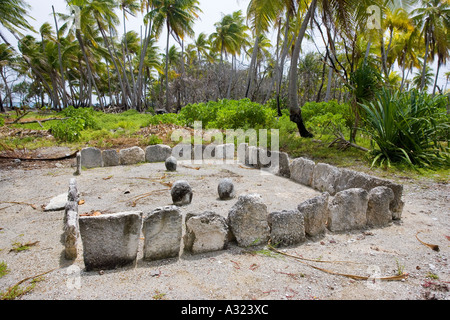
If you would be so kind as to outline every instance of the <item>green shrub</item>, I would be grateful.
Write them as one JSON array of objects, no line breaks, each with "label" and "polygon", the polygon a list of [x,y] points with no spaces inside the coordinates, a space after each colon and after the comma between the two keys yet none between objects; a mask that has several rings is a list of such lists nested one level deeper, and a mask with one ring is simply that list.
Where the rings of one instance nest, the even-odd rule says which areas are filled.
[{"label": "green shrub", "polygon": [[412,166],[427,167],[449,165],[450,161],[448,144],[449,134],[449,123],[441,97],[432,97],[414,90],[404,93],[397,93],[384,89],[376,96],[375,101],[367,104],[360,104],[364,111],[363,116],[367,124],[366,129],[377,146],[371,153],[373,164],[378,163],[382,165],[386,163],[389,167],[392,162],[404,162]]},{"label": "green shrub", "polygon": [[201,121],[203,128],[237,129],[260,128],[267,128],[272,126],[276,115],[276,111],[261,104],[252,102],[248,99],[240,100],[221,100],[217,102],[211,101],[207,103],[193,104],[188,105],[181,110],[180,116],[187,126],[192,126],[195,121]]},{"label": "green shrub", "polygon": [[85,129],[85,121],[81,118],[70,118],[62,121],[59,121],[51,127],[51,132],[57,141],[62,142],[74,142],[80,140],[81,136],[81,132]]},{"label": "green shrub", "polygon": [[337,128],[343,132],[349,131],[353,124],[353,117],[351,111],[350,105],[346,104],[340,104],[334,100],[327,102],[307,102],[302,108],[302,115],[306,126],[317,133],[323,133],[323,130],[329,122],[333,123]]},{"label": "green shrub", "polygon": [[77,109],[72,106],[70,106],[66,108],[60,113],[63,117],[67,117],[75,120],[76,119],[82,119],[83,121],[83,129],[99,129],[99,127],[95,118],[95,111],[91,108],[77,108]]}]

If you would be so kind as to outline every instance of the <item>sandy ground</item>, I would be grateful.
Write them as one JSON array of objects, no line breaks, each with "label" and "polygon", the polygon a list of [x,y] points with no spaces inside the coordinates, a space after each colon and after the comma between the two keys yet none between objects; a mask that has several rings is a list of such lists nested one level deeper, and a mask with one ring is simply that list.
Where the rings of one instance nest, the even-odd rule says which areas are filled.
[{"label": "sandy ground", "polygon": [[[26,300],[72,300],[115,299],[156,300],[311,300],[449,300],[450,272],[450,185],[423,181],[404,180],[404,196],[405,206],[401,221],[394,222],[389,227],[338,234],[329,232],[321,239],[309,240],[300,245],[284,248],[281,252],[304,258],[300,260],[269,251],[265,246],[241,248],[231,243],[226,250],[197,255],[182,252],[179,258],[149,262],[142,259],[142,242],[135,265],[113,270],[85,272],[80,242],[78,258],[74,261],[65,261],[61,239],[63,211],[44,212],[42,208],[52,198],[67,191],[69,179],[73,177],[73,160],[47,163],[17,163],[7,160],[0,167],[0,262],[6,262],[9,272],[0,279],[0,293],[23,279],[50,271],[39,279],[32,291],[18,298]],[[220,178],[229,177],[233,179],[238,193],[260,193],[270,211],[295,208],[301,202],[315,196],[317,192],[286,179],[236,165],[179,165],[177,173],[166,173],[163,163],[85,170],[77,179],[78,189],[85,203],[79,207],[80,214],[96,211],[107,213],[139,210],[147,213],[157,207],[172,204],[167,184],[180,179],[188,180],[193,188],[194,196],[192,204],[181,208],[183,213],[211,210],[226,216],[236,200],[220,201],[217,194],[217,185]],[[403,272],[409,274],[405,280],[385,281],[377,279],[355,280],[342,274],[380,278],[394,276]],[[17,243],[36,243],[27,250],[16,252],[12,250]],[[417,237],[423,242],[438,245],[438,252],[418,241]]]}]

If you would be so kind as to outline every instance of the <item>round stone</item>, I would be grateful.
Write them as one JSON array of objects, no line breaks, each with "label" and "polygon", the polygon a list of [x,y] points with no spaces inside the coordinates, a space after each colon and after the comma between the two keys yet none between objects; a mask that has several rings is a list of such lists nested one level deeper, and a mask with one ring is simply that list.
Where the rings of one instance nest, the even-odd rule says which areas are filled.
[{"label": "round stone", "polygon": [[165,166],[168,171],[176,171],[177,167],[177,159],[175,157],[171,156],[165,160]]},{"label": "round stone", "polygon": [[171,190],[171,194],[172,200],[174,205],[186,205],[191,203],[193,195],[191,186],[190,186],[188,182],[184,180],[177,180],[172,186]]},{"label": "round stone", "polygon": [[235,192],[234,185],[231,179],[227,178],[225,178],[220,181],[218,185],[218,190],[219,198],[222,200],[227,200],[231,199],[235,197]]}]

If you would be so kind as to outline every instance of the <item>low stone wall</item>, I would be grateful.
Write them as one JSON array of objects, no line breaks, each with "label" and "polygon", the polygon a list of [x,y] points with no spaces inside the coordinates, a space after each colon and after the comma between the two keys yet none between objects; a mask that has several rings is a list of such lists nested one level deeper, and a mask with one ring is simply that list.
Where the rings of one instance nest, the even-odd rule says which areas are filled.
[{"label": "low stone wall", "polygon": [[[83,257],[87,270],[115,268],[136,261],[140,234],[144,234],[144,260],[156,260],[177,257],[183,249],[194,254],[225,249],[230,240],[244,247],[264,244],[270,241],[273,245],[286,246],[301,244],[307,239],[316,240],[327,232],[344,232],[375,227],[387,227],[393,220],[400,219],[403,206],[402,195],[403,187],[390,181],[373,177],[363,173],[314,162],[304,158],[298,158],[291,161],[286,153],[273,154],[263,149],[242,144],[237,147],[237,160],[248,166],[266,170],[322,192],[319,196],[300,203],[295,210],[283,210],[279,212],[269,212],[260,194],[241,194],[236,200],[233,192],[229,192],[228,201],[236,201],[227,214],[214,212],[185,213],[183,238],[182,210],[192,202],[192,192],[188,181],[176,181],[171,192],[174,205],[158,208],[149,213],[137,212],[128,212],[95,216],[78,217],[76,180],[71,178],[64,220],[65,250],[67,260],[76,258],[77,239],[80,235],[83,245]],[[176,154],[170,152],[167,146],[160,145],[148,147],[145,151],[137,147],[119,151],[117,164],[142,162],[150,160],[159,162],[171,156],[182,156],[186,158],[186,149],[189,155],[189,147],[177,149]],[[81,150],[81,159],[85,164],[97,157],[91,164],[99,164],[98,156],[102,156],[102,165],[112,162],[105,161],[105,151],[101,152],[93,148],[89,148]],[[231,146],[223,145],[215,147],[215,152],[221,156],[231,153]],[[221,181],[218,186],[219,196],[223,191],[225,183],[228,188],[234,189],[231,180]],[[274,163],[266,163],[265,157],[277,159]],[[177,198],[186,200],[178,202]]]}]

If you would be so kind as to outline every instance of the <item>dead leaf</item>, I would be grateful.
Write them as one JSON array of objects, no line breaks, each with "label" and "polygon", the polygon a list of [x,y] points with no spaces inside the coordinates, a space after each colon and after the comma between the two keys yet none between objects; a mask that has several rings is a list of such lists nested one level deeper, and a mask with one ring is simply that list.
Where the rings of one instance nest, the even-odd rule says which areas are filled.
[{"label": "dead leaf", "polygon": [[420,231],[416,233],[416,237],[419,242],[426,246],[427,246],[433,250],[439,252],[440,250],[438,245],[426,243],[419,239],[417,235],[422,232]]},{"label": "dead leaf", "polygon": [[85,204],[85,200],[81,199],[78,201],[78,205],[82,205]]},{"label": "dead leaf", "polygon": [[90,216],[88,217],[95,216],[93,217],[98,216],[102,215],[103,214],[99,211],[92,211],[89,213],[80,214],[80,216]]},{"label": "dead leaf", "polygon": [[114,176],[111,175],[102,179],[104,180],[108,180],[112,178]]}]

